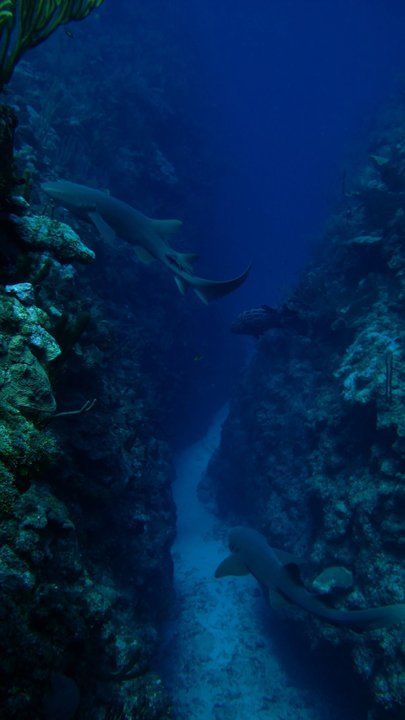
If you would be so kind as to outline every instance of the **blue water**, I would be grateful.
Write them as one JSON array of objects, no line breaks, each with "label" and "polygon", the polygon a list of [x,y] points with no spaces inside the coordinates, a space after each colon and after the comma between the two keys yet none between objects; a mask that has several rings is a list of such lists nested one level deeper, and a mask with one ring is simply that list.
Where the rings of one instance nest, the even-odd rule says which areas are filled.
[{"label": "blue water", "polygon": [[361,152],[374,118],[403,74],[405,65],[405,10],[402,1],[368,0],[259,0],[252,5],[240,0],[226,0],[220,3],[189,3],[189,13],[193,42],[198,44],[202,77],[198,88],[204,91],[205,104],[199,97],[203,115],[219,156],[227,158],[229,167],[219,180],[215,203],[215,234],[226,260],[241,265],[247,253],[254,263],[254,277],[234,302],[271,302],[285,292],[296,270],[302,267],[313,241],[320,233],[331,207],[340,196],[343,172],[350,174],[353,163]]},{"label": "blue water", "polygon": [[[247,304],[279,301],[307,260],[313,243],[320,237],[329,212],[341,196],[343,173],[349,181],[357,161],[363,158],[366,138],[381,108],[399,86],[405,70],[405,9],[402,0],[256,0],[252,6],[243,0],[178,0],[174,3],[150,0],[140,12],[131,0],[118,3],[107,2],[84,23],[72,25],[75,37],[71,42],[62,31],[29,55],[39,64],[48,62],[55,74],[55,57],[59,58],[56,77],[69,82],[76,71],[94,79],[94,90],[90,101],[102,117],[105,108],[97,106],[97,76],[110,85],[120,109],[107,123],[127,146],[133,159],[118,170],[109,163],[107,168],[102,135],[95,140],[91,117],[85,125],[90,142],[98,142],[101,179],[112,192],[143,207],[151,190],[161,213],[178,213],[186,223],[185,243],[202,254],[199,270],[219,277],[239,273],[250,260],[254,268],[249,282],[217,311],[227,317]],[[141,176],[135,187],[130,186],[124,170],[135,171],[137,154],[149,138],[137,136],[137,122],[130,119],[134,111],[154,116],[150,134],[169,160],[187,175],[181,189],[151,185],[151,178]],[[80,68],[71,69],[76,46],[80,51]],[[138,49],[140,35],[147,48],[147,55]],[[136,94],[140,79],[145,94]]]}]

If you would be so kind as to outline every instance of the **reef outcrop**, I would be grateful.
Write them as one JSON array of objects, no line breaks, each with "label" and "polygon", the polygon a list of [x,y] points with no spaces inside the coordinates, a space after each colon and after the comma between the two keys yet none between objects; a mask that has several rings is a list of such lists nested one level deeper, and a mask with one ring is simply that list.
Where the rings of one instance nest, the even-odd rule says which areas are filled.
[{"label": "reef outcrop", "polygon": [[[201,416],[208,419],[218,399],[225,399],[232,377],[226,336],[217,310],[182,301],[170,279],[156,267],[140,268],[132,251],[119,242],[103,243],[89,224],[53,208],[40,189],[43,181],[63,178],[106,189],[126,201],[139,203],[150,216],[163,217],[168,213],[195,219],[193,246],[206,236],[211,223],[206,207],[201,214],[201,197],[209,185],[203,136],[183,112],[194,79],[179,50],[182,27],[176,27],[176,13],[163,3],[128,4],[122,25],[113,6],[102,4],[109,18],[88,35],[89,42],[75,42],[76,30],[58,33],[18,64],[4,98],[11,107],[0,107],[0,508],[0,675],[0,715],[8,720],[114,720],[129,717],[164,720],[171,715],[170,702],[154,669],[154,655],[159,644],[159,626],[171,597],[171,545],[176,519],[170,492],[173,444],[180,434],[185,442],[199,432]],[[9,70],[0,83],[10,77],[17,55],[6,57]],[[79,3],[82,10],[102,2]],[[6,28],[13,29],[14,14]]]},{"label": "reef outcrop", "polygon": [[[169,717],[169,703],[151,662],[157,643],[157,619],[171,593],[170,546],[173,534],[174,512],[170,492],[172,469],[169,448],[154,418],[154,395],[151,401],[152,381],[138,359],[139,332],[128,333],[121,350],[111,342],[120,303],[109,302],[110,317],[98,287],[99,277],[88,278],[76,270],[71,262],[88,263],[96,256],[71,227],[22,202],[19,217],[6,212],[1,219],[0,238],[4,254],[1,265],[0,308],[0,626],[0,713],[9,720],[33,720],[81,717],[100,719],[130,715],[161,719]],[[4,200],[14,213],[17,205],[10,186]]]},{"label": "reef outcrop", "polygon": [[[327,601],[338,607],[359,608],[403,601],[403,536],[405,427],[404,422],[405,372],[404,368],[405,232],[405,127],[401,110],[374,135],[369,160],[328,227],[324,243],[290,299],[306,332],[289,327],[268,330],[263,336],[241,382],[223,430],[221,446],[210,466],[209,491],[215,496],[219,512],[238,523],[245,522],[265,533],[271,544],[303,556],[307,555],[320,569],[337,564],[353,571],[353,584]],[[399,628],[378,630],[358,635],[306,617],[296,620],[315,646],[340,648],[362,680],[370,701],[369,718],[400,718],[404,706],[403,649]]]}]

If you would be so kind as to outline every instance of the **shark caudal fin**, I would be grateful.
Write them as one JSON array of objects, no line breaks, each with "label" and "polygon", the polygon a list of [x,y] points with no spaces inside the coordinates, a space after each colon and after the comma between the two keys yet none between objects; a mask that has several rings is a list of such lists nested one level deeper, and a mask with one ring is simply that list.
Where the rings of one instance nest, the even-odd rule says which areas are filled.
[{"label": "shark caudal fin", "polygon": [[251,267],[250,265],[241,275],[233,279],[226,281],[212,281],[200,278],[191,278],[188,284],[194,291],[201,301],[207,304],[213,300],[217,300],[231,293],[241,286],[248,277]]}]

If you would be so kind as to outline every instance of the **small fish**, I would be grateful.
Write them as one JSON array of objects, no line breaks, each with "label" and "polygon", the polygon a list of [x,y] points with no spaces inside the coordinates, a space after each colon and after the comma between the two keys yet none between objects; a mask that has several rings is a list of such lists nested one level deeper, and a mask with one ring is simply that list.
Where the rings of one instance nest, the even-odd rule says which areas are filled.
[{"label": "small fish", "polygon": [[282,329],[289,329],[301,334],[305,334],[308,330],[306,320],[300,317],[298,309],[295,307],[284,305],[278,308],[273,308],[263,303],[260,307],[250,309],[239,314],[231,325],[231,332],[236,334],[249,335],[259,339],[267,330]]},{"label": "small fish", "polygon": [[193,359],[195,360],[193,361],[197,363],[200,362],[204,359],[204,356],[200,354],[196,354]]},{"label": "small fish", "polygon": [[282,327],[282,322],[278,311],[266,305],[242,312],[231,325],[231,331],[236,334],[251,335],[258,338],[268,330],[274,328],[278,328]]},{"label": "small fish", "polygon": [[68,28],[64,28],[64,32],[66,36],[70,39],[75,39],[75,36],[73,32]]}]

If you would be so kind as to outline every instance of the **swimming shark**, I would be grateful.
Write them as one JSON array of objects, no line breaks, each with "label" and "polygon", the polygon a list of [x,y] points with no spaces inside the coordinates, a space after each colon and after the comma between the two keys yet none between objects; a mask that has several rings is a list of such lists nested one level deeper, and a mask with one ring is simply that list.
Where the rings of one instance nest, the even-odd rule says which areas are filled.
[{"label": "swimming shark", "polygon": [[300,578],[298,560],[288,553],[271,548],[265,537],[257,531],[244,527],[234,527],[229,534],[229,547],[231,554],[218,567],[215,573],[216,578],[232,575],[237,576],[252,574],[261,585],[268,591],[271,604],[277,607],[291,603],[335,625],[342,625],[357,630],[385,627],[405,621],[405,603],[396,604],[360,610],[338,610],[327,607],[313,594],[306,590]]},{"label": "swimming shark", "polygon": [[245,282],[250,270],[250,266],[238,277],[224,281],[214,281],[196,276],[193,272],[193,263],[198,257],[193,253],[179,253],[169,246],[169,240],[180,228],[182,223],[179,219],[159,220],[150,218],[126,203],[117,199],[102,191],[64,180],[53,181],[42,184],[42,190],[58,204],[79,215],[88,217],[93,223],[102,237],[108,242],[112,242],[117,236],[133,245],[138,258],[146,264],[159,259],[173,274],[178,288],[183,295],[190,286],[199,298],[205,303],[221,298],[232,292]]}]

